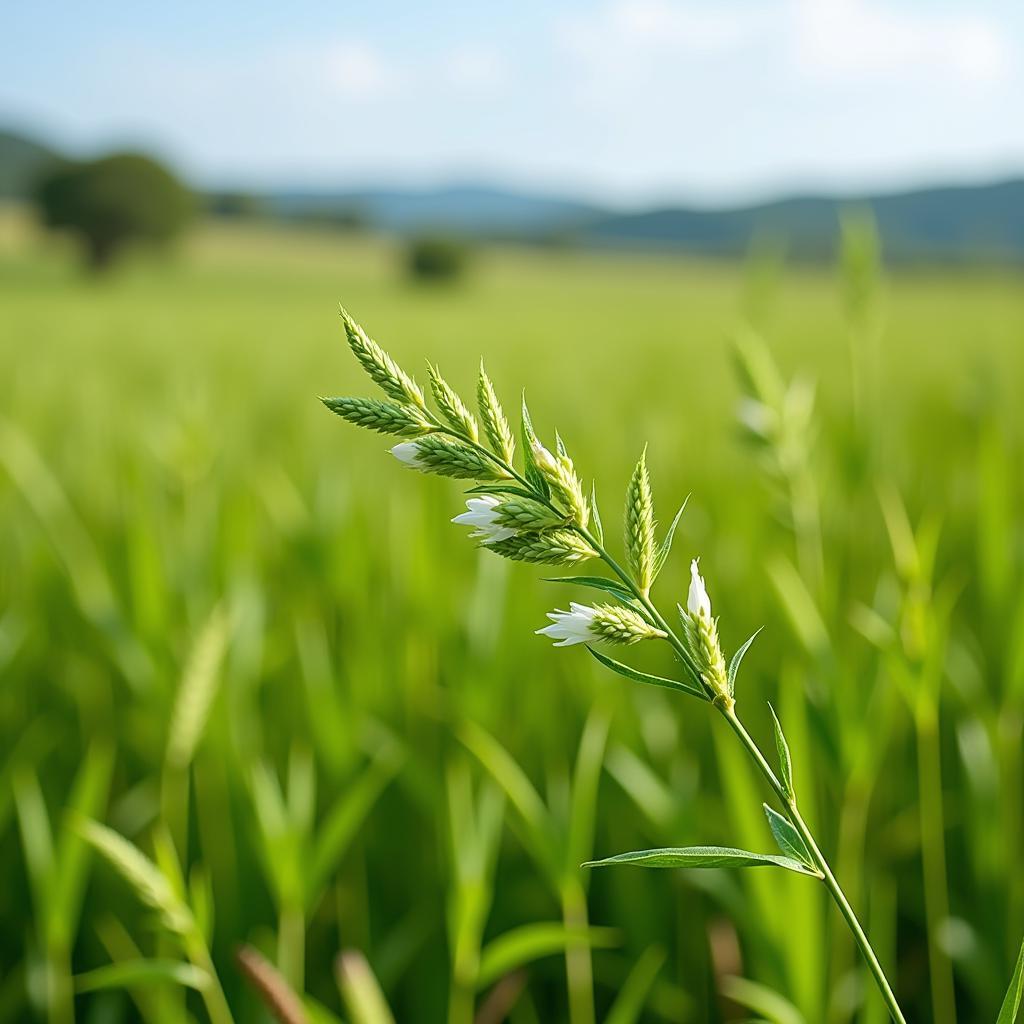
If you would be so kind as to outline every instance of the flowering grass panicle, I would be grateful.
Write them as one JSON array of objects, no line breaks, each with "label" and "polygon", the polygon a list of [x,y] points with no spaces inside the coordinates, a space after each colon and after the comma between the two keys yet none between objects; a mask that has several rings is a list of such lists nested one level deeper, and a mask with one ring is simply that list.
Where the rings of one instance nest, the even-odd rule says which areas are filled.
[{"label": "flowering grass panicle", "polygon": [[[589,863],[594,867],[629,864],[652,867],[717,868],[724,866],[782,868],[823,883],[850,930],[894,1022],[906,1024],[889,982],[854,912],[798,810],[789,751],[781,724],[772,712],[777,762],[776,772],[741,722],[736,710],[737,672],[757,633],[737,648],[727,666],[705,582],[695,558],[685,607],[678,605],[682,630],[675,633],[650,596],[668,556],[686,504],[685,500],[659,543],[657,539],[653,493],[645,448],[626,489],[624,544],[628,570],[608,551],[594,491],[588,500],[570,455],[556,431],[554,452],[539,440],[524,399],[521,412],[521,469],[515,466],[516,443],[492,383],[481,364],[476,391],[479,420],[432,364],[429,383],[438,414],[427,409],[418,386],[347,314],[343,314],[349,345],[366,372],[393,401],[385,403],[366,399],[327,399],[324,404],[349,421],[382,432],[414,437],[395,446],[391,452],[403,463],[424,472],[476,481],[463,512],[452,521],[470,527],[484,550],[517,561],[566,565],[599,558],[608,575],[564,577],[553,582],[599,591],[607,603],[590,605],[571,600],[568,610],[549,612],[550,623],[535,632],[553,639],[557,647],[585,646],[603,666],[630,680],[669,689],[704,700],[721,713],[777,799],[782,811],[763,806],[779,854],[713,846],[636,851]],[[666,644],[674,657],[678,678],[656,675],[611,659],[592,645],[606,643],[624,646],[650,639]]]}]

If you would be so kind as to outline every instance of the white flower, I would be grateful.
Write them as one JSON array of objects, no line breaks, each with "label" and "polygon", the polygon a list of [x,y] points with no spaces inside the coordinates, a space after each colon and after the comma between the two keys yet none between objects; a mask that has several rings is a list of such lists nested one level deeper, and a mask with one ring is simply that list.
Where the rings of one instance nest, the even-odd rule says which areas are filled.
[{"label": "white flower", "polygon": [[420,458],[417,442],[413,441],[399,443],[390,449],[392,455],[405,465],[417,469],[424,469],[423,464]]},{"label": "white flower", "polygon": [[452,519],[453,523],[474,527],[475,531],[469,536],[482,539],[483,544],[496,543],[514,536],[518,531],[513,528],[499,524],[495,510],[500,504],[500,500],[490,494],[479,497],[471,498],[466,501],[468,511],[460,514]]},{"label": "white flower", "polygon": [[559,641],[555,646],[563,647],[581,643],[591,642],[600,638],[592,628],[597,609],[571,601],[569,612],[558,610],[547,615],[553,623],[534,632],[547,636]]},{"label": "white flower", "polygon": [[706,588],[704,579],[699,573],[698,559],[693,559],[691,563],[691,580],[688,593],[687,604],[687,609],[692,616],[705,618],[709,623],[711,619],[711,603]]},{"label": "white flower", "polygon": [[543,472],[550,474],[559,472],[559,465],[553,454],[537,439],[531,440],[531,448],[534,459],[539,469]]}]

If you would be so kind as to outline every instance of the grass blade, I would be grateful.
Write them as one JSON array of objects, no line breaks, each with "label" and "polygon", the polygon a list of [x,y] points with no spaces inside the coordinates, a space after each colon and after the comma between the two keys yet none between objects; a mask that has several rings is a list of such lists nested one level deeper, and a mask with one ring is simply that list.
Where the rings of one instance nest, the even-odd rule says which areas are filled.
[{"label": "grass blade", "polygon": [[781,867],[799,874],[818,876],[803,864],[790,857],[756,853],[733,848],[712,846],[655,849],[629,852],[599,860],[586,862],[583,867],[598,867],[626,865],[656,868],[689,868],[752,867],[772,866]]},{"label": "grass blade", "polygon": [[587,649],[601,664],[622,676],[631,680],[666,688],[680,691],[705,701],[709,700],[704,691],[692,684],[655,675],[635,669],[611,658],[587,644]]},{"label": "grass blade", "polygon": [[618,942],[618,933],[613,929],[602,928],[570,929],[560,922],[540,922],[526,925],[513,929],[493,940],[482,950],[478,979],[478,987],[483,988],[525,963],[547,956],[563,952],[569,945],[582,943],[592,947],[612,947]]},{"label": "grass blade", "polygon": [[1024,942],[1022,942],[1012,977],[997,1019],[996,1024],[1015,1024],[1024,992]]}]

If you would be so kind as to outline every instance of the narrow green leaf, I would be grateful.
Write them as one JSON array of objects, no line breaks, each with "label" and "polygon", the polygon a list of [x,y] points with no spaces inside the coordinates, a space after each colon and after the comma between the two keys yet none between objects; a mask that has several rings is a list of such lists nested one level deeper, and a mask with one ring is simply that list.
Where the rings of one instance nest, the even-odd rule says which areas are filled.
[{"label": "narrow green leaf", "polygon": [[779,764],[781,782],[788,798],[792,801],[795,797],[791,757],[789,747],[782,729],[781,724],[770,702],[769,709],[772,717],[775,742]]},{"label": "narrow green leaf", "polygon": [[649,993],[665,960],[665,951],[660,946],[649,946],[634,965],[624,983],[620,986],[615,1000],[608,1014],[604,1019],[604,1024],[636,1024],[640,1019]]},{"label": "narrow green leaf", "polygon": [[646,462],[646,447],[633,472],[627,490],[625,513],[625,539],[629,563],[636,581],[642,592],[646,594],[653,583],[656,554],[653,494]]},{"label": "narrow green leaf", "polygon": [[735,694],[735,680],[741,663],[747,651],[763,627],[759,627],[744,643],[735,653],[730,661],[727,672],[727,678],[731,696]]},{"label": "narrow green leaf", "polygon": [[12,781],[16,812],[21,835],[24,858],[37,914],[42,917],[47,914],[53,880],[55,860],[53,836],[49,817],[38,778],[34,770],[26,768],[17,770]]},{"label": "narrow green leaf", "polygon": [[621,675],[632,680],[679,691],[706,701],[708,697],[702,689],[693,683],[670,679],[641,671],[614,660],[591,646],[587,645],[587,650],[604,666]]},{"label": "narrow green leaf", "polygon": [[812,859],[803,839],[792,824],[783,816],[766,804],[763,804],[764,809],[773,836],[782,853],[799,861],[814,873],[818,873],[813,864]]},{"label": "narrow green leaf", "polygon": [[51,926],[68,929],[72,935],[76,933],[89,867],[90,851],[80,833],[74,826],[79,819],[96,817],[102,814],[107,802],[114,761],[113,747],[103,738],[92,741],[76,777],[63,816],[63,821],[55,851],[56,881],[51,897]]},{"label": "narrow green leaf", "polygon": [[596,482],[593,482],[589,501],[593,533],[599,545],[604,545],[604,529],[600,514],[596,493]]},{"label": "narrow green leaf", "polygon": [[384,790],[398,772],[401,762],[396,750],[385,748],[376,758],[344,792],[329,811],[318,833],[307,868],[305,885],[307,906],[310,910],[361,826]]},{"label": "narrow green leaf", "polygon": [[688,494],[674,517],[657,551],[655,559],[653,576],[655,581],[660,574],[670,554],[677,526],[690,498]]},{"label": "narrow green leaf", "polygon": [[561,952],[570,944],[584,943],[592,947],[610,947],[616,945],[619,936],[615,930],[606,928],[587,928],[571,929],[558,922],[538,922],[515,928],[492,940],[482,951],[477,981],[478,988],[484,988],[516,968],[537,959]]},{"label": "narrow green leaf", "polygon": [[624,865],[658,868],[694,868],[751,867],[772,866],[781,867],[799,874],[818,876],[801,863],[789,857],[763,854],[732,848],[712,846],[682,847],[635,851],[585,863],[583,867],[598,867]]},{"label": "narrow green leaf", "polygon": [[375,974],[363,955],[356,950],[347,950],[340,954],[336,962],[336,973],[338,985],[349,1017],[353,1024],[394,1024],[394,1018],[388,1006]]},{"label": "narrow green leaf", "polygon": [[580,741],[572,779],[567,840],[567,870],[572,871],[579,862],[593,855],[594,832],[597,809],[597,795],[604,762],[610,718],[604,713],[594,708],[588,716]]},{"label": "narrow green leaf", "polygon": [[550,490],[547,482],[538,467],[533,452],[533,446],[538,440],[532,424],[524,393],[522,401],[522,414],[521,426],[524,467],[524,475],[532,487],[543,495],[546,500],[550,497]]},{"label": "narrow green leaf", "polygon": [[996,1024],[1015,1024],[1024,992],[1024,942],[1022,942],[1011,981],[999,1013]]},{"label": "narrow green leaf", "polygon": [[601,577],[584,575],[564,577],[545,578],[546,582],[562,583],[586,587],[610,594],[626,604],[632,604],[635,600],[632,594],[621,584],[616,581]]},{"label": "narrow green leaf", "polygon": [[488,732],[474,723],[466,722],[459,732],[459,738],[481,763],[505,792],[530,829],[542,833],[547,830],[547,810],[538,792],[517,762],[499,742]]},{"label": "narrow green leaf", "polygon": [[731,1000],[755,1012],[764,1020],[773,1024],[806,1024],[806,1019],[790,1001],[765,985],[738,977],[723,978],[722,991]]},{"label": "narrow green leaf", "polygon": [[152,959],[137,959],[111,964],[77,975],[74,979],[75,990],[80,993],[111,989],[131,988],[142,985],[166,984],[201,990],[210,982],[208,973],[188,963],[170,960]]}]

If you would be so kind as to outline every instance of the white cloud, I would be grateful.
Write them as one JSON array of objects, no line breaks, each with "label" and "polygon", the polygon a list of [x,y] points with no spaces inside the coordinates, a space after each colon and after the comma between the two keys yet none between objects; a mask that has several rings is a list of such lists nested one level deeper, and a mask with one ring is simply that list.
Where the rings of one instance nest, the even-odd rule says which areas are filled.
[{"label": "white cloud", "polygon": [[344,98],[355,100],[372,100],[391,97],[402,91],[405,76],[402,69],[388,60],[381,52],[362,42],[350,41],[332,44],[320,53],[313,55],[311,63],[314,67],[319,66],[329,87]]},{"label": "white cloud", "polygon": [[729,10],[691,3],[675,3],[670,0],[615,0],[588,13],[564,19],[559,34],[565,47],[576,54],[600,60],[620,58],[631,54],[656,53],[662,55],[722,54],[734,50],[757,35],[772,14],[765,6]]},{"label": "white cloud", "polygon": [[994,22],[979,13],[958,13],[921,7],[912,9],[870,0],[796,0],[793,10],[795,56],[799,67],[812,77],[838,79],[866,79],[882,75],[933,76],[938,83],[953,77],[966,84],[983,85],[1001,80],[1010,69],[1011,59],[1007,42]]},{"label": "white cloud", "polygon": [[443,72],[446,79],[459,90],[475,94],[492,93],[506,84],[509,78],[508,68],[502,55],[491,49],[473,46],[459,49],[447,56],[443,63]]}]

